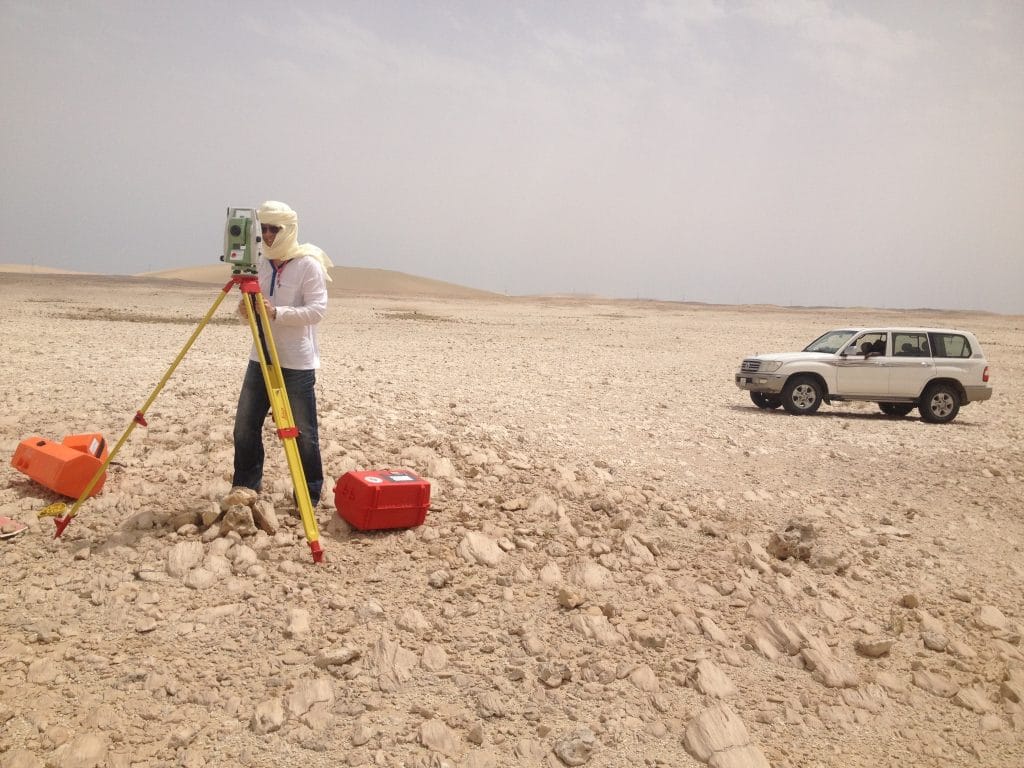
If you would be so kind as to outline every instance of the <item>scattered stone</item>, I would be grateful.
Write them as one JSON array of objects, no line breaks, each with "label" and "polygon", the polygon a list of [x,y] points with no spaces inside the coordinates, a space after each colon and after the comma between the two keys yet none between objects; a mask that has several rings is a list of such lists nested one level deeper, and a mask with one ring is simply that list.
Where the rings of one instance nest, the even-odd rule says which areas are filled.
[{"label": "scattered stone", "polygon": [[925,647],[936,652],[945,652],[949,645],[949,639],[943,634],[936,632],[926,631],[921,633],[921,638]]},{"label": "scattered stone", "polygon": [[223,537],[231,533],[236,533],[243,538],[255,535],[258,529],[255,523],[252,508],[237,504],[227,508],[220,522],[219,535]]},{"label": "scattered stone", "polygon": [[488,691],[478,696],[476,712],[478,716],[485,718],[504,717],[506,713],[505,702],[504,697],[496,691]]},{"label": "scattered stone", "polygon": [[477,564],[493,567],[500,563],[506,555],[498,545],[495,540],[479,532],[469,531],[460,542],[457,549],[459,555],[468,563]]},{"label": "scattered stone", "polygon": [[432,672],[439,672],[445,670],[448,665],[448,657],[444,647],[438,644],[429,644],[424,647],[421,660],[421,666],[426,670]]},{"label": "scattered stone", "polygon": [[994,711],[995,707],[983,690],[977,687],[970,688],[962,688],[956,692],[953,697],[953,701],[960,706],[970,710],[978,714],[985,714]]},{"label": "scattered stone", "polygon": [[217,575],[211,571],[203,567],[198,567],[188,572],[183,579],[183,584],[191,589],[200,590],[210,589],[218,580]]},{"label": "scattered stone", "polygon": [[404,648],[400,644],[381,636],[367,655],[367,661],[377,674],[378,685],[382,691],[391,692],[399,690],[404,683],[411,679],[412,671],[418,663],[418,657],[410,651]]},{"label": "scattered stone", "polygon": [[949,677],[940,673],[931,672],[926,670],[918,670],[913,673],[912,678],[913,684],[930,694],[944,698],[952,698],[959,690],[959,686]]},{"label": "scattered stone", "polygon": [[202,562],[204,555],[203,544],[197,541],[187,541],[177,543],[167,552],[167,574],[176,578],[184,577],[189,571],[197,566]]},{"label": "scattered stone", "polygon": [[285,635],[292,638],[304,636],[310,633],[310,616],[308,610],[301,608],[289,608],[287,616],[287,622],[285,630]]},{"label": "scattered stone", "polygon": [[556,739],[553,746],[554,753],[561,762],[567,766],[580,766],[586,764],[592,757],[597,744],[596,735],[588,728],[581,728],[569,734],[564,735]]},{"label": "scattered stone", "polygon": [[403,610],[396,621],[396,626],[400,629],[410,632],[416,635],[422,635],[430,632],[432,628],[430,624],[420,611],[416,607],[409,606]]},{"label": "scattered stone", "polygon": [[697,661],[696,665],[687,678],[688,683],[698,691],[713,698],[724,699],[735,696],[738,692],[735,686],[721,668],[708,659]]},{"label": "scattered stone", "polygon": [[871,636],[873,637],[858,638],[855,642],[855,650],[861,655],[870,658],[878,658],[888,655],[895,643],[893,638],[881,636]]},{"label": "scattered stone", "polygon": [[360,652],[347,646],[338,646],[322,650],[317,655],[314,662],[315,666],[324,669],[335,666],[339,666],[349,664],[360,658]]},{"label": "scattered stone", "polygon": [[295,686],[286,699],[287,710],[294,716],[299,717],[310,711],[315,704],[321,703],[327,706],[333,704],[335,697],[332,684],[329,679],[320,678],[313,680],[302,680],[296,681]]},{"label": "scattered stone", "polygon": [[57,768],[99,768],[105,765],[109,749],[109,743],[107,737],[101,734],[87,733],[75,738],[58,750],[59,756],[56,762]]},{"label": "scattered stone", "polygon": [[759,748],[753,744],[742,720],[726,704],[719,704],[703,711],[687,725],[684,737],[684,745],[687,751],[697,759],[716,768],[771,768],[770,764]]},{"label": "scattered stone", "polygon": [[573,609],[582,605],[586,602],[586,598],[584,594],[568,587],[561,587],[558,591],[558,603],[562,608],[569,609]]},{"label": "scattered stone", "polygon": [[220,506],[222,510],[226,512],[231,506],[238,506],[253,507],[259,498],[259,494],[254,490],[239,486],[235,486],[220,500]]},{"label": "scattered stone", "polygon": [[1007,623],[1006,618],[996,606],[986,605],[979,608],[975,615],[974,620],[976,626],[984,630],[991,631],[996,631],[1005,630]]},{"label": "scattered stone", "polygon": [[1005,677],[1000,686],[1000,696],[1007,701],[1016,704],[1024,703],[1024,669],[1008,669]]},{"label": "scattered stone", "polygon": [[352,744],[357,747],[367,744],[376,734],[376,729],[372,726],[362,720],[359,720],[354,724],[351,738]]},{"label": "scattered stone", "polygon": [[660,685],[656,675],[649,665],[641,665],[632,671],[629,676],[630,682],[637,688],[642,691],[649,693],[657,693],[660,689]]},{"label": "scattered stone", "polygon": [[803,561],[810,561],[811,552],[817,533],[814,523],[803,519],[793,519],[788,522],[783,530],[771,534],[766,550],[773,556],[780,560],[796,559]]},{"label": "scattered stone", "polygon": [[435,589],[440,589],[450,584],[452,579],[451,575],[447,570],[440,569],[431,573],[428,578],[428,584]]},{"label": "scattered stone", "polygon": [[286,720],[284,707],[282,701],[278,698],[266,700],[257,705],[251,723],[251,729],[257,734],[263,735],[280,729],[284,724]]},{"label": "scattered stone", "polygon": [[834,657],[826,643],[818,638],[813,638],[808,641],[808,646],[800,652],[813,677],[827,687],[833,688],[856,687],[859,683],[858,675],[854,669]]},{"label": "scattered stone", "polygon": [[455,732],[439,719],[431,719],[426,721],[421,725],[419,738],[420,742],[424,747],[449,757],[456,757],[460,754],[461,749]]},{"label": "scattered stone", "polygon": [[252,515],[254,523],[258,529],[263,531],[272,536],[277,533],[280,526],[273,502],[268,499],[260,499],[253,504],[252,509]]}]

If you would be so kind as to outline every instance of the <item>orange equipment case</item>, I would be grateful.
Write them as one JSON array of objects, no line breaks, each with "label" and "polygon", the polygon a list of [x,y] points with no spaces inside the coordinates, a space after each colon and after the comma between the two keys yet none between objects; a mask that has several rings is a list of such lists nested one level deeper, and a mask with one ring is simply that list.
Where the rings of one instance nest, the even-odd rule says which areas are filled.
[{"label": "orange equipment case", "polygon": [[[12,466],[35,481],[59,494],[76,499],[80,496],[108,456],[108,447],[101,433],[89,433],[66,436],[60,444],[38,436],[27,437],[19,444],[11,461]],[[104,485],[106,474],[105,471],[91,491],[90,496],[98,494]]]},{"label": "orange equipment case", "polygon": [[410,471],[385,469],[370,471],[352,471],[341,476],[335,486],[335,503],[339,516],[359,530],[373,530],[416,527],[424,522],[430,499],[430,484]]}]

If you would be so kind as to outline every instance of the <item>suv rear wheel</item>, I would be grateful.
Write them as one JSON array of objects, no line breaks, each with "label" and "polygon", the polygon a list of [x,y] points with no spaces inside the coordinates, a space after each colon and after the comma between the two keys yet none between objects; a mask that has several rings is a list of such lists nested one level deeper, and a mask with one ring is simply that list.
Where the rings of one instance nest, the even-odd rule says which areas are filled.
[{"label": "suv rear wheel", "polygon": [[960,401],[958,392],[948,384],[938,383],[928,387],[921,399],[919,409],[923,420],[932,423],[947,423],[953,420],[959,411]]},{"label": "suv rear wheel", "polygon": [[751,401],[759,408],[769,410],[779,408],[782,404],[782,399],[777,395],[773,395],[761,392],[752,392],[750,394]]},{"label": "suv rear wheel", "polygon": [[803,375],[793,376],[788,380],[782,391],[782,404],[786,411],[795,415],[807,415],[815,413],[821,404],[823,393],[821,386],[814,377]]}]

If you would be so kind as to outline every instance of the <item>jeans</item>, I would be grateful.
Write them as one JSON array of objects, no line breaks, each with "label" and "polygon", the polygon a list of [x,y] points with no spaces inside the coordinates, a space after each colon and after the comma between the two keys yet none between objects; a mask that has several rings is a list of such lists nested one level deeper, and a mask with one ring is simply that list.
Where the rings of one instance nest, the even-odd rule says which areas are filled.
[{"label": "jeans", "polygon": [[[262,438],[263,424],[270,410],[270,403],[260,365],[257,361],[249,360],[238,402],[234,426],[234,467],[233,484],[259,491],[261,487],[265,453]],[[323,473],[318,434],[315,391],[315,370],[282,369],[282,374],[295,425],[299,431],[296,443],[313,507],[319,503],[323,481]]]}]

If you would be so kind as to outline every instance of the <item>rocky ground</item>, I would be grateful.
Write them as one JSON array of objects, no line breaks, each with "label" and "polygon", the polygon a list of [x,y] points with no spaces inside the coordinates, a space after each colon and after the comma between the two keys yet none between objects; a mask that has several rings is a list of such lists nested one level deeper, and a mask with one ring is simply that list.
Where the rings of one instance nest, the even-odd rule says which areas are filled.
[{"label": "rocky ground", "polygon": [[[315,566],[295,512],[283,453],[267,428],[269,457],[261,529],[220,520],[230,488],[232,416],[250,339],[223,306],[115,458],[102,493],[87,503],[59,541],[39,511],[58,498],[6,465],[0,471],[0,514],[29,523],[27,534],[0,542],[0,766],[341,766],[837,766],[1016,766],[1024,763],[1024,318],[980,314],[701,306],[626,302],[348,297],[335,298],[321,332],[325,363],[318,383],[324,463],[332,482],[349,470],[403,466],[431,480],[432,500],[425,524],[409,531],[360,533],[337,518],[330,489],[317,513],[326,560]],[[206,286],[1,275],[5,364],[0,370],[0,442],[9,458],[22,438],[99,431],[114,443],[152,391],[219,292]],[[826,405],[813,418],[757,410],[731,381],[745,353],[798,348],[830,327],[863,322],[961,326],[979,335],[992,366],[996,394],[943,427],[884,416],[871,404]]]}]

